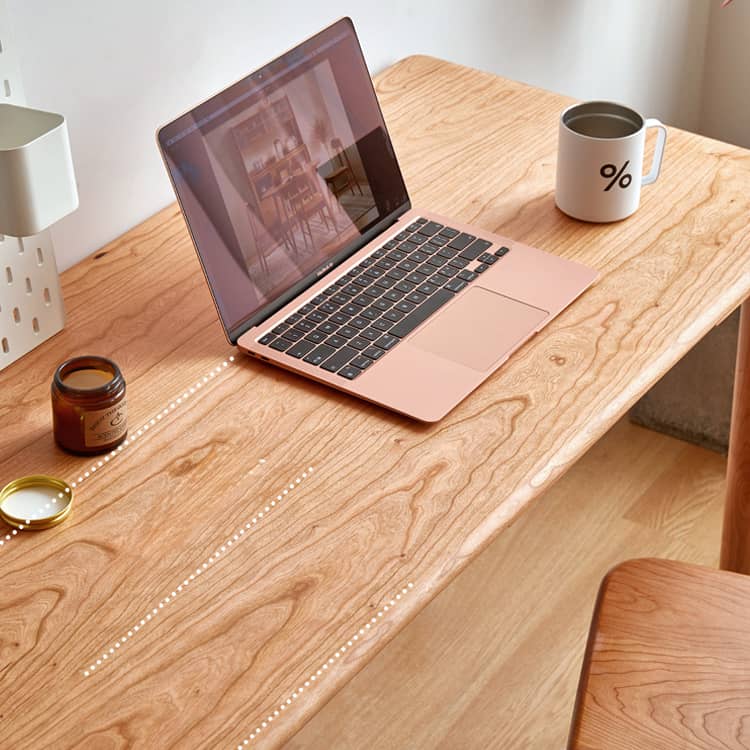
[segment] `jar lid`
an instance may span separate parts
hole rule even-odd
[[[72,506],[73,490],[65,481],[47,475],[33,475],[13,480],[0,491],[0,519],[12,526],[19,529],[40,530],[52,527],[62,522],[69,514]]]

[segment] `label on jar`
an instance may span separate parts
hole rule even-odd
[[[89,411],[84,414],[84,443],[86,447],[96,447],[113,443],[123,436],[127,430],[127,406],[125,398],[115,405],[99,410]]]

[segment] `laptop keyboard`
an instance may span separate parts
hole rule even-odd
[[[490,253],[492,242],[419,217],[403,231],[375,250],[347,273],[259,339],[259,343],[352,381],[383,356],[508,252],[504,246]],[[478,260],[471,270],[466,267]]]

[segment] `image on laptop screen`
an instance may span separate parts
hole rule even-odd
[[[357,39],[347,18],[207,101],[161,130],[158,139],[227,333],[269,311],[356,248],[363,233],[409,202]]]

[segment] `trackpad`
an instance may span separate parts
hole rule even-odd
[[[533,332],[548,316],[548,312],[481,287],[471,287],[441,311],[409,340],[410,344],[480,372],[484,372]]]

